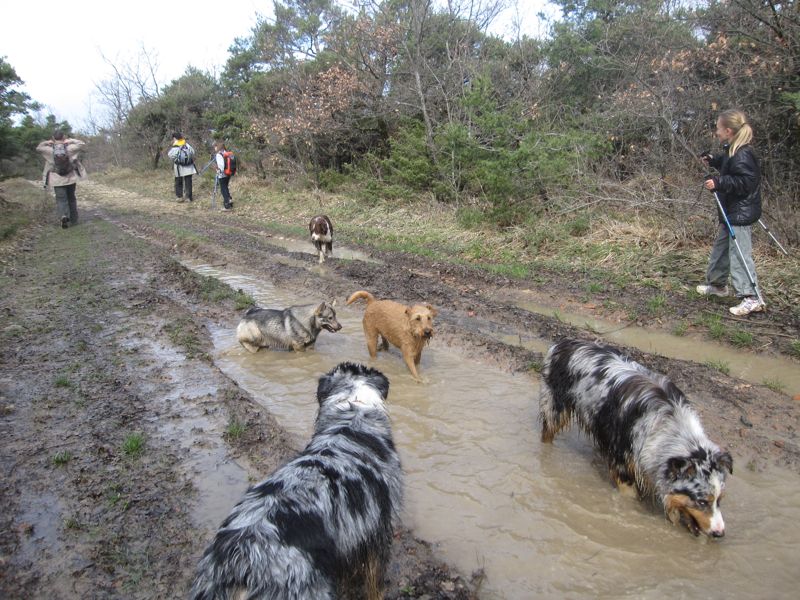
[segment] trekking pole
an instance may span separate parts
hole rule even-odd
[[[218,183],[218,178],[216,174],[215,175],[215,180],[211,201],[211,206],[212,210],[215,210],[215,199],[217,191]]]
[[[198,174],[198,175],[202,175],[211,165],[211,164],[215,162],[216,157],[212,157],[212,159],[202,168]]]
[[[780,243],[765,224],[762,219],[759,219],[758,222],[766,232],[768,235],[775,243],[786,256],[790,255],[787,251]]]
[[[765,304],[762,298],[755,282],[755,280],[747,265],[734,231],[722,206],[722,204],[716,190],[712,190],[717,203],[717,206],[723,218],[728,230],[730,236],[734,242],[736,248],[740,259],[749,279],[751,285],[756,296],[761,304]]]

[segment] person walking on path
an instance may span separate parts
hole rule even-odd
[[[216,176],[223,199],[223,211],[229,211],[233,209],[233,205],[229,187],[230,180],[235,173],[235,158],[232,158],[232,153],[229,152],[223,142],[217,141],[214,146],[215,152],[215,164]]]
[[[86,170],[78,159],[79,152],[85,145],[84,141],[72,138],[67,138],[64,130],[58,129],[53,132],[52,139],[41,142],[36,149],[43,157],[45,161],[43,175],[43,185],[45,189],[51,187],[54,191],[56,202],[57,215],[60,219],[61,227],[65,229],[78,224],[78,216],[76,190],[77,183],[86,177]]]
[[[192,187],[192,176],[198,172],[194,162],[195,152],[192,146],[188,144],[180,132],[175,132],[173,135],[173,144],[168,152],[168,156],[173,162],[173,166],[175,182],[175,194],[178,202],[184,202],[184,196],[189,202],[193,202]]]
[[[729,309],[733,315],[742,316],[765,310],[766,305],[756,292],[757,282],[754,262],[752,256],[752,225],[761,218],[760,171],[758,159],[752,146],[753,132],[745,114],[739,110],[731,109],[722,112],[716,122],[716,134],[722,145],[723,152],[715,155],[706,152],[701,158],[705,164],[718,170],[718,176],[708,176],[703,184],[706,190],[716,192],[725,215],[719,214],[719,229],[711,251],[706,276],[706,284],[697,286],[697,292],[703,295],[727,296],[729,275],[733,285],[734,292],[740,300],[739,304]],[[737,239],[733,240],[725,222],[726,216]],[[736,246],[737,240],[741,253],[741,258]]]

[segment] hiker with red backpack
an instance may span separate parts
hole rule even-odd
[[[232,200],[229,189],[229,183],[231,178],[236,174],[237,164],[236,158],[233,152],[228,151],[223,141],[217,141],[214,146],[215,152],[215,162],[216,178],[220,188],[223,199],[223,211],[229,211],[233,209]]]
[[[78,159],[78,154],[86,142],[72,138],[67,138],[64,130],[58,129],[54,131],[52,139],[41,142],[36,149],[45,158],[45,165],[43,173],[43,188],[53,187],[56,200],[57,215],[60,219],[61,227],[66,229],[71,225],[78,225],[78,216],[76,190],[77,182],[86,177],[86,171]]]
[[[193,201],[192,188],[192,175],[197,174],[198,172],[194,162],[195,156],[195,152],[192,146],[188,144],[180,132],[173,132],[173,144],[168,152],[168,156],[173,162],[173,168],[175,180],[175,194],[177,198],[177,202],[184,202],[184,194],[190,203]]]

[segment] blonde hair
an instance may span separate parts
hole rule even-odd
[[[750,143],[753,138],[753,131],[751,126],[747,121],[746,115],[742,111],[735,109],[728,109],[719,114],[719,118],[724,127],[731,129],[734,133],[728,152],[728,156],[733,156],[739,148]]]

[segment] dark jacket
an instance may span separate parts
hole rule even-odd
[[[760,170],[758,159],[752,147],[748,145],[740,147],[733,156],[728,156],[728,144],[723,146],[723,153],[713,156],[709,161],[710,166],[717,168],[720,174],[715,178],[717,192],[730,224],[740,226],[750,225],[758,221],[761,217]],[[723,216],[719,215],[720,223],[724,223]]]

